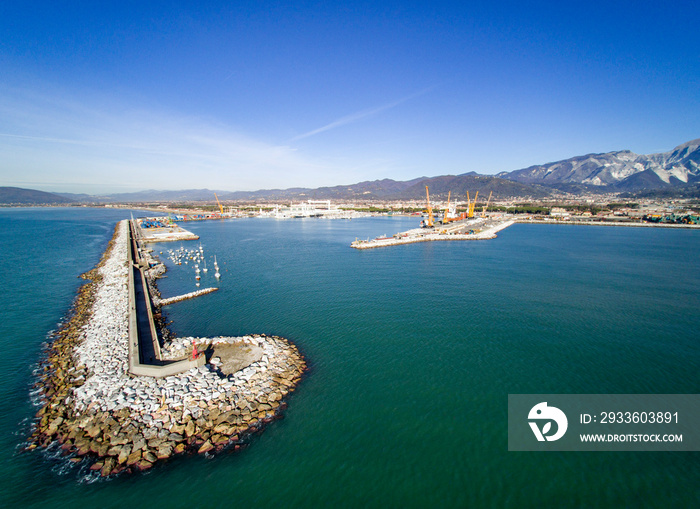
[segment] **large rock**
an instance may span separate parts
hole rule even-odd
[[[103,476],[107,476],[111,474],[115,467],[117,463],[116,459],[113,457],[106,457],[101,472],[102,477]]]
[[[118,464],[124,464],[128,459],[131,453],[131,446],[127,444],[127,445],[123,446],[119,453],[117,460]]]
[[[141,460],[141,451],[139,450],[134,450],[128,457],[126,461],[126,465],[130,466],[135,464]]]
[[[147,447],[147,443],[144,437],[142,436],[135,436],[133,442],[133,449],[136,450],[144,449]]]
[[[162,444],[157,450],[157,451],[156,455],[158,459],[166,459],[170,457],[173,453],[173,447],[169,444]]]
[[[144,453],[143,452],[142,457],[143,459],[151,463],[155,463],[157,460],[157,456],[150,451],[148,451]]]
[[[199,455],[200,454],[208,452],[214,449],[214,447],[211,442],[207,439],[198,450]]]

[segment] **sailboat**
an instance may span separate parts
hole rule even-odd
[[[204,265],[202,270],[205,274],[208,270],[206,266],[206,260],[204,259],[203,261]]]

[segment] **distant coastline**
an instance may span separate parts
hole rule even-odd
[[[695,229],[700,229],[700,225],[692,224],[680,224],[658,223],[619,221],[599,221],[571,220],[543,219],[516,219],[515,222],[523,224],[566,225],[595,226],[622,227],[636,227],[659,228],[672,228]]]

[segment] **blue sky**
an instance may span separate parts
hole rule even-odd
[[[150,189],[212,188],[230,191],[346,184],[385,178],[400,180],[473,171],[493,174],[589,153],[628,149],[641,154],[665,151],[700,135],[700,10],[694,2],[611,1],[607,2],[410,2],[302,2],[38,2],[26,0],[0,3],[0,185],[55,191],[105,193]]]

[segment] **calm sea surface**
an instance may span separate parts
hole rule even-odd
[[[176,459],[145,473],[100,481],[51,452],[20,452],[37,408],[30,402],[34,373],[48,334],[68,312],[81,280],[76,277],[96,265],[118,220],[128,218],[130,211],[52,208],[48,209],[0,209],[0,281],[4,293],[0,326],[0,507],[224,507],[551,507],[700,507],[700,452],[515,453],[507,451],[507,397],[509,393],[700,393],[700,232],[683,230],[526,225],[513,225],[492,241],[424,243],[361,252],[349,248],[351,240],[393,233],[416,226],[416,218],[370,218],[347,221],[247,219],[188,223],[184,226],[199,235],[211,268],[216,254],[222,274],[218,292],[164,308],[176,334],[200,336],[263,333],[289,337],[306,356],[311,369],[289,401],[285,419],[272,424],[241,453]],[[165,298],[196,289],[193,268],[168,263],[168,271],[158,285]],[[198,247],[198,242],[153,245],[156,251]],[[202,287],[215,285],[212,268],[202,280]]]

